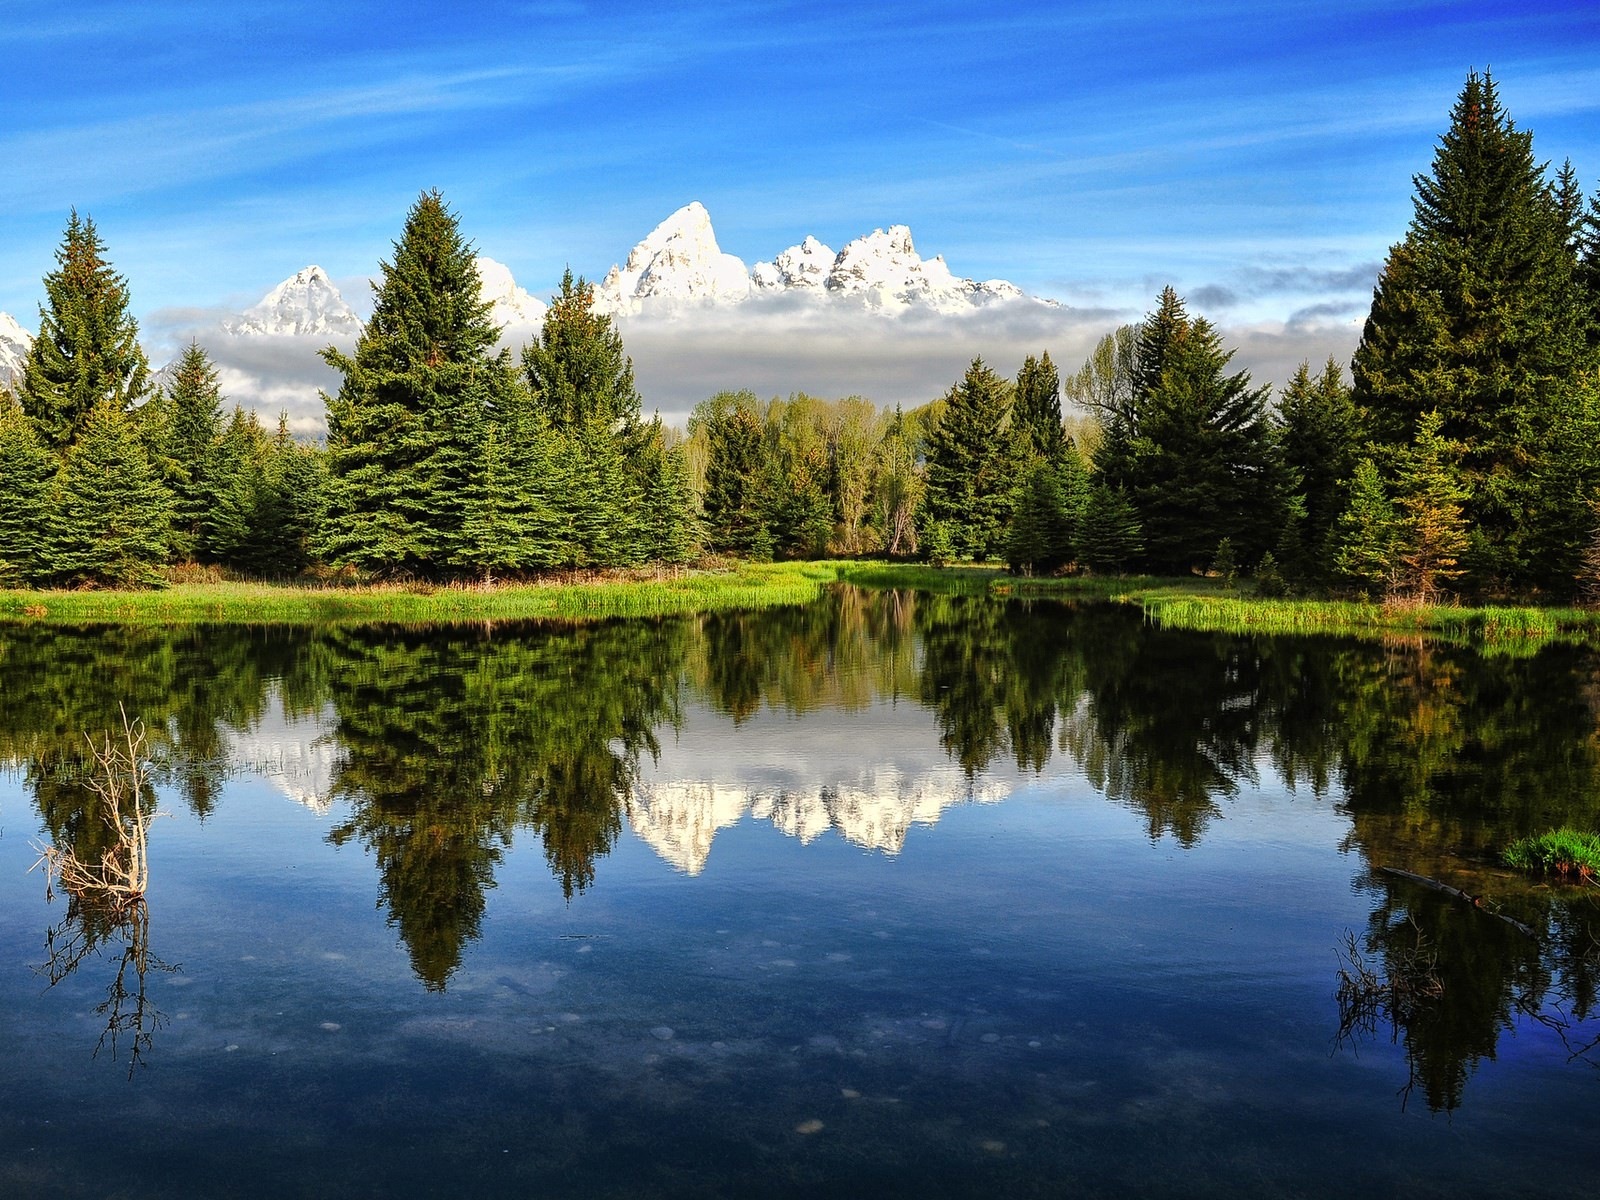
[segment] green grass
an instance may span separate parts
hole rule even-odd
[[[783,564],[741,564],[728,570],[685,570],[675,574],[616,576],[491,587],[406,585],[316,586],[235,582],[182,583],[156,591],[0,591],[0,620],[60,623],[232,623],[277,624],[393,622],[408,623],[668,615],[719,609],[759,608],[810,603],[839,576],[833,563],[787,563]]]
[[[1565,827],[1537,836],[1519,839],[1503,852],[1503,860],[1508,866],[1525,871],[1588,880],[1600,875],[1600,834],[1588,833]]]

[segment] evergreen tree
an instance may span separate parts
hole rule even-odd
[[[1335,525],[1333,537],[1335,567],[1342,576],[1363,587],[1375,587],[1385,594],[1394,588],[1397,580],[1401,525],[1381,474],[1371,457],[1358,461],[1350,482],[1348,499]]]
[[[643,490],[639,526],[643,557],[648,561],[678,567],[693,559],[697,538],[687,464],[682,444],[667,445],[664,430],[657,425],[643,450]]]
[[[560,289],[547,309],[539,339],[522,350],[523,369],[533,402],[551,427],[562,433],[593,423],[623,435],[631,435],[640,422],[641,399],[635,387],[631,360],[624,355],[622,339],[609,316],[594,312],[594,287],[579,276],[575,281],[570,269],[565,272]]]
[[[1326,560],[1330,536],[1345,503],[1357,452],[1357,420],[1354,405],[1337,363],[1331,357],[1318,377],[1311,376],[1308,363],[1302,362],[1281,395],[1277,413],[1278,442],[1287,474],[1300,497],[1303,515],[1280,541],[1285,565],[1294,578],[1316,580],[1329,576],[1331,564]]]
[[[1050,462],[1039,462],[1030,471],[1017,499],[1007,539],[1006,551],[1008,567],[1013,574],[1050,574],[1065,565],[1073,556],[1071,523],[1057,470]]]
[[[44,275],[47,303],[40,306],[41,326],[25,364],[17,392],[24,408],[35,421],[46,446],[61,454],[82,432],[93,409],[106,402],[125,412],[143,398],[148,388],[148,362],[138,342],[138,324],[128,311],[129,295],[125,280],[112,269],[92,220],[72,211],[56,258],[57,269]]]
[[[1461,506],[1465,496],[1451,469],[1451,460],[1460,450],[1441,436],[1442,417],[1432,411],[1422,417],[1415,442],[1400,464],[1399,505],[1403,515],[1398,558],[1401,566],[1400,585],[1405,592],[1428,604],[1439,599],[1442,583],[1456,579],[1463,573],[1457,564],[1468,546]]]
[[[1108,485],[1124,489],[1139,515],[1149,559],[1160,569],[1181,572],[1208,561],[1219,539],[1227,536],[1249,562],[1276,544],[1287,509],[1290,484],[1266,415],[1267,388],[1251,388],[1248,372],[1225,373],[1232,356],[1208,321],[1188,318],[1181,300],[1169,286],[1138,333],[1133,374],[1133,400],[1125,416],[1114,417],[1096,454],[1098,473]]]
[[[1143,534],[1135,507],[1120,490],[1097,482],[1090,490],[1084,516],[1080,552],[1083,561],[1096,571],[1121,573],[1129,564],[1137,560],[1144,552]]]
[[[748,393],[726,394],[711,399],[691,422],[691,428],[704,428],[708,446],[702,506],[709,545],[721,551],[750,552],[759,532],[765,532],[760,503],[763,439],[763,425],[754,409],[755,397]]]
[[[166,482],[174,497],[173,554],[182,557],[212,557],[201,536],[215,499],[209,471],[222,435],[221,398],[218,375],[205,351],[192,341],[182,354],[165,391],[165,423],[161,461]]]
[[[48,528],[52,480],[57,466],[55,459],[41,446],[34,425],[9,393],[0,392],[0,586],[19,586],[32,583],[45,575],[46,559],[45,535]]]
[[[261,479],[263,502],[258,507],[257,525],[253,540],[256,571],[267,575],[284,576],[298,574],[313,562],[318,536],[325,476],[321,454],[313,447],[297,443],[290,432],[286,414],[280,414],[277,429],[267,448]]]
[[[52,521],[47,547],[48,573],[60,583],[128,586],[158,582],[157,569],[166,558],[171,498],[151,468],[129,417],[110,397],[90,410],[79,437],[66,454],[55,482]]]
[[[1001,554],[1014,500],[1019,465],[1007,424],[1011,398],[1009,385],[978,358],[971,363],[962,380],[945,397],[945,409],[930,437],[923,508],[926,523],[938,522],[947,529],[956,555],[982,560]]]
[[[1060,399],[1061,389],[1058,373],[1047,352],[1038,360],[1027,356],[1013,387],[1012,422],[1021,449],[1025,455],[1057,463],[1066,452],[1067,442],[1063,425]]]
[[[382,279],[375,287],[375,308],[351,357],[329,346],[322,357],[344,376],[337,397],[328,399],[327,514],[321,538],[330,562],[386,573],[440,574],[464,552],[465,504],[480,465],[489,414],[506,405],[518,384],[507,352],[492,353],[500,335],[482,298],[471,246],[461,238],[456,217],[437,192],[427,192],[410,209],[391,263],[381,263]]]
[[[1355,399],[1386,476],[1392,480],[1426,413],[1439,412],[1442,436],[1463,448],[1453,472],[1465,498],[1472,569],[1486,579],[1518,583],[1554,582],[1569,563],[1551,562],[1539,532],[1564,523],[1579,500],[1568,492],[1576,475],[1580,492],[1589,492],[1600,475],[1596,447],[1562,447],[1556,433],[1563,410],[1591,399],[1571,383],[1593,358],[1586,335],[1587,308],[1575,271],[1569,198],[1550,186],[1533,156],[1531,134],[1516,127],[1500,104],[1492,77],[1472,73],[1458,98],[1428,174],[1415,176],[1415,213],[1405,238],[1388,256],[1353,364]],[[1544,466],[1563,452],[1579,459],[1553,475]]]

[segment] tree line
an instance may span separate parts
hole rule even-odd
[[[697,406],[683,434],[645,418],[619,331],[593,308],[593,287],[567,273],[536,338],[514,359],[491,320],[458,219],[435,191],[418,198],[374,287],[374,311],[352,353],[322,352],[343,381],[327,402],[327,445],[310,447],[225,402],[206,352],[192,344],[154,388],[122,280],[90,220],[73,213],[45,285],[40,331],[12,396],[0,394],[0,581],[26,585],[149,584],[170,563],[212,563],[257,576],[291,576],[314,565],[377,577],[517,577],[553,570],[685,563],[705,552],[766,558],[872,554],[1005,561],[1015,572],[1253,570],[1263,591],[1343,589],[1434,598],[1448,589],[1545,594],[1600,591],[1600,191],[1586,202],[1569,163],[1552,176],[1501,105],[1491,76],[1469,74],[1428,173],[1415,176],[1414,220],[1385,263],[1348,380],[1339,364],[1303,365],[1276,396],[1237,370],[1218,330],[1168,287],[1144,321],[1115,330],[1064,380],[1046,352],[1006,379],[978,358],[941,398],[908,412],[862,400],[722,392]]]

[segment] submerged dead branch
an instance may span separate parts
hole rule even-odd
[[[85,734],[96,769],[84,785],[97,795],[99,811],[111,834],[110,845],[99,858],[84,860],[72,846],[39,846],[40,857],[34,866],[44,865],[48,887],[56,883],[71,896],[89,902],[123,907],[142,899],[149,884],[148,831],[156,813],[145,798],[149,787],[149,764],[146,754],[146,736],[142,719],[130,720],[123,709],[121,736],[104,733],[98,747],[92,736]]]

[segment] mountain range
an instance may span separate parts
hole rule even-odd
[[[696,314],[731,306],[758,305],[785,297],[790,303],[837,306],[888,317],[918,311],[953,317],[997,305],[1055,306],[1054,302],[1032,297],[1005,280],[980,281],[956,276],[940,255],[926,261],[917,253],[908,227],[896,224],[848,242],[838,253],[812,236],[751,267],[720,249],[707,209],[697,201],[678,209],[635,246],[620,265],[613,265],[596,288],[596,310],[621,318],[657,315],[692,321]],[[222,318],[210,333],[240,338],[273,337],[352,339],[360,332],[362,321],[321,266],[310,265],[284,280],[246,311]],[[546,305],[517,284],[508,266],[481,256],[476,260],[483,294],[495,323],[520,331],[538,328]],[[18,374],[33,339],[14,318],[0,312],[0,386]]]

